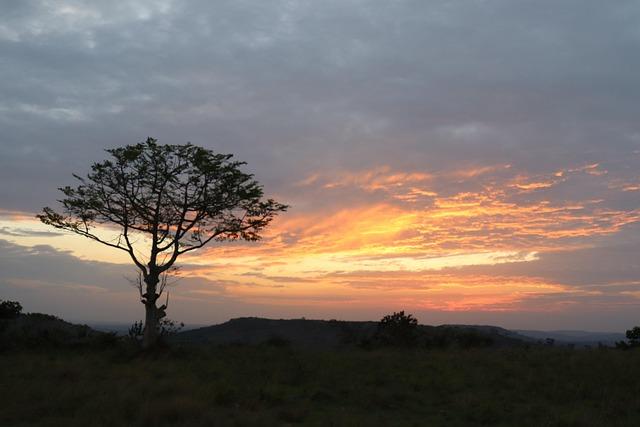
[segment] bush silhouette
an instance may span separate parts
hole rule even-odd
[[[0,300],[0,319],[11,319],[19,317],[22,311],[22,307],[20,303],[16,301],[6,301]]]
[[[383,317],[378,324],[374,337],[374,339],[378,344],[393,346],[412,346],[416,344],[418,336],[417,332],[418,320],[410,314],[405,314],[404,310]]]
[[[163,318],[159,322],[157,327],[158,329],[157,333],[159,338],[159,344],[163,346],[168,344],[167,340],[172,336],[178,333],[184,327],[184,323],[180,322],[180,323],[170,319]],[[144,332],[144,322],[141,320],[133,323],[129,328],[127,335],[128,339],[134,343],[141,344],[143,340]]]
[[[635,346],[640,345],[640,327],[636,325],[633,329],[629,330],[626,331],[626,337],[628,340],[630,345]]]
[[[627,342],[621,341],[616,343],[616,348],[623,349],[627,349],[634,348],[640,346],[640,326],[636,326],[631,329],[626,331]]]

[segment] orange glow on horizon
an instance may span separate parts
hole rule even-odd
[[[576,178],[602,180],[612,192],[636,191],[632,184],[611,178],[597,163],[534,176],[516,174],[511,165],[488,166],[442,175],[420,172],[398,172],[384,166],[365,171],[326,175],[315,172],[293,185],[322,195],[322,209],[297,212],[295,202],[291,211],[276,219],[258,243],[235,242],[213,245],[182,259],[184,277],[201,277],[213,283],[224,283],[224,294],[250,303],[275,305],[348,306],[354,304],[365,307],[389,305],[411,308],[447,311],[487,310],[500,311],[531,309],[550,310],[548,304],[535,302],[541,295],[572,294],[571,288],[561,283],[550,283],[541,278],[484,274],[471,275],[455,270],[473,266],[493,266],[506,263],[525,263],[537,260],[541,251],[561,251],[589,247],[592,237],[611,235],[640,220],[640,209],[612,209],[600,198],[585,200],[564,200],[545,197],[545,193]],[[45,243],[84,259],[129,264],[127,255],[76,236],[6,233],[1,238],[27,247]],[[0,227],[9,230],[23,228],[39,232],[54,231],[39,223],[28,213],[0,212]],[[347,191],[366,195],[353,204],[347,200],[331,205],[335,192]],[[186,291],[185,298],[219,294],[221,290],[203,287]],[[464,184],[468,187],[449,192],[448,180],[454,180],[452,186]]]

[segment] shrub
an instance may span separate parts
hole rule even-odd
[[[30,321],[61,321],[63,320],[58,317],[53,315],[42,313],[27,313],[26,316]]]
[[[161,339],[165,339],[171,336],[176,334],[184,327],[184,323],[180,322],[180,323],[166,318],[159,321],[159,336]]]
[[[374,340],[382,345],[401,346],[412,346],[416,344],[418,336],[417,331],[417,319],[410,314],[405,314],[404,310],[393,314],[384,316],[378,324],[374,336]]]
[[[19,317],[22,311],[22,307],[20,303],[16,301],[6,301],[0,300],[0,319],[11,319]]]
[[[171,336],[176,334],[184,327],[184,323],[171,320],[166,318],[159,321],[158,326],[159,343],[163,345],[167,345],[167,339]],[[142,343],[144,332],[144,325],[143,321],[135,321],[130,327],[127,335],[130,340],[136,343]]]
[[[636,326],[631,329],[626,331],[627,342],[624,341],[616,342],[616,348],[623,349],[629,349],[634,348],[640,346],[640,326]]]
[[[143,334],[144,328],[144,323],[141,321],[135,321],[129,328],[127,336],[130,340],[137,343],[142,341]]]
[[[632,330],[627,330],[626,333],[626,338],[628,339],[629,345],[633,346],[637,346],[640,345],[640,326],[636,326],[631,329]]]

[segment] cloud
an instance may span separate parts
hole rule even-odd
[[[455,274],[462,275],[490,274],[507,275],[523,275],[561,283],[583,291],[596,290],[601,293],[617,293],[621,290],[632,289],[640,283],[640,267],[635,261],[640,255],[640,246],[637,239],[637,224],[628,232],[615,234],[598,239],[592,247],[578,248],[567,250],[558,250],[539,253],[536,259],[525,262],[504,263],[490,267],[484,266],[467,266],[455,269]]]
[[[267,280],[271,282],[290,283],[295,283],[314,282],[314,280],[306,278],[301,277],[289,276],[273,276],[267,275],[263,273],[257,272],[248,272],[240,274],[243,276],[254,277]]]
[[[35,230],[19,228],[0,227],[0,233],[7,236],[18,237],[47,237],[60,236],[64,234],[56,232],[49,231]]]
[[[606,251],[615,236],[637,236],[640,153],[640,92],[636,81],[640,68],[637,2],[567,1],[418,2],[406,0],[371,3],[356,0],[298,1],[235,1],[207,2],[145,1],[130,3],[37,0],[7,3],[0,18],[0,48],[3,57],[0,87],[0,182],[0,210],[31,214],[57,202],[58,187],[73,183],[72,173],[84,174],[92,163],[106,156],[102,149],[137,142],[151,135],[166,143],[192,142],[222,152],[233,152],[265,186],[266,193],[293,206],[289,213],[275,222],[261,244],[235,244],[212,248],[193,260],[192,274],[230,269],[217,283],[192,289],[216,293],[245,286],[270,292],[266,283],[292,285],[297,277],[303,290],[318,285],[313,275],[345,268],[362,269],[378,263],[382,270],[429,258],[455,255],[509,257],[527,256],[530,262],[462,267],[482,271],[483,277],[537,277],[534,271],[500,273],[509,265],[516,269],[550,266],[550,253],[575,265],[574,272],[601,261],[580,250]],[[52,282],[112,289],[107,282],[118,282],[114,267],[92,266],[110,279],[101,285],[89,271],[74,268],[77,260],[42,247],[21,257],[42,257],[45,265],[6,259],[6,269],[22,264],[21,284],[36,287]],[[18,226],[0,229],[0,234],[20,243],[52,235]],[[578,279],[555,272],[542,282],[571,287]],[[620,267],[602,270],[626,283],[634,279]],[[343,301],[350,300],[337,287],[317,292],[335,292]],[[41,265],[52,271],[51,279],[38,272]],[[248,268],[259,276],[237,278]]]
[[[459,172],[428,175],[395,171],[386,167],[345,175],[348,179],[313,171],[305,186],[308,197],[319,200],[343,201],[335,204],[329,203],[317,211],[293,209],[273,224],[262,244],[237,245],[209,249],[211,256],[252,255],[271,259],[276,256],[293,257],[300,255],[341,254],[354,260],[368,257],[372,260],[401,257],[425,258],[498,251],[525,253],[583,247],[599,236],[611,235],[624,230],[636,232],[631,226],[640,219],[640,208],[634,198],[622,189],[611,190],[612,174],[593,173],[595,167],[576,166],[544,174],[526,175],[519,171],[504,167],[491,167],[468,178],[461,177]],[[404,179],[396,180],[397,176],[408,177],[421,176],[420,180]],[[375,190],[371,190],[371,182],[376,182]]]
[[[405,1],[370,6],[358,1],[320,2],[223,2],[212,7],[207,2],[144,2],[133,5],[102,4],[80,1],[12,3],[0,19],[5,77],[0,105],[2,178],[18,184],[0,193],[5,208],[33,211],[55,200],[55,187],[69,183],[70,173],[85,171],[90,161],[100,159],[102,148],[136,142],[151,133],[165,142],[193,142],[239,155],[267,183],[269,192],[282,193],[291,179],[300,181],[307,170],[332,170],[345,176],[354,170],[385,164],[395,170],[422,169],[419,173],[457,169],[473,157],[480,169],[499,162],[537,171],[574,161],[597,162],[629,162],[629,154],[638,149],[636,118],[639,114],[635,79],[640,63],[635,57],[637,4],[618,1],[614,7],[597,1],[549,3],[546,13],[528,3],[493,2],[470,5],[446,2],[423,4]],[[593,27],[608,29],[594,35]]]
[[[61,252],[48,245],[29,247],[21,246],[0,239],[0,285],[3,291],[2,299],[17,300],[29,311],[49,313],[61,316],[66,319],[85,322],[94,321],[133,321],[143,317],[143,308],[139,301],[137,291],[127,278],[135,278],[137,273],[134,266],[82,260],[66,252]],[[238,281],[214,280],[196,276],[184,276],[178,278],[168,290],[171,294],[170,316],[174,318],[194,323],[223,321],[240,313],[250,314],[265,309],[239,300],[229,293],[228,289],[238,285]],[[210,312],[214,307],[217,312]]]

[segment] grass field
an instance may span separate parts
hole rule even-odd
[[[167,353],[142,357],[118,348],[103,350],[24,350],[0,354],[0,426],[36,425],[41,426],[153,426],[176,425],[198,426],[289,425],[345,426],[434,425],[458,426],[469,425],[578,426],[640,425],[640,352],[607,349],[577,350],[546,348],[407,350],[402,349],[311,351],[269,346],[175,349]]]

